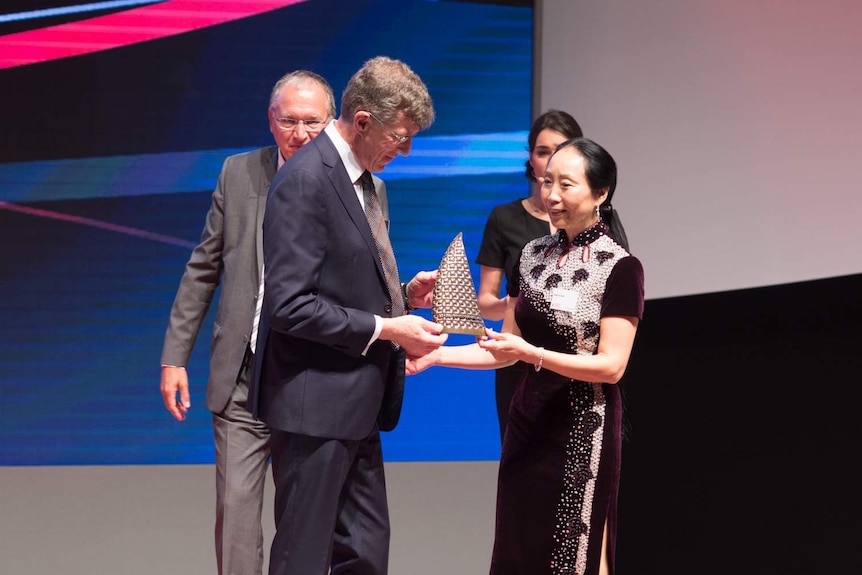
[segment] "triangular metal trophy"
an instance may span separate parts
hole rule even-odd
[[[483,337],[485,328],[478,305],[477,296],[470,270],[461,233],[459,232],[447,249],[440,263],[432,298],[432,320],[444,326],[443,333],[470,334]]]

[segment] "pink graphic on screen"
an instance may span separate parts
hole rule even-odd
[[[0,69],[27,65],[111,49],[180,34],[256,15],[302,2],[307,0],[169,0],[162,2],[93,18],[0,36]]]

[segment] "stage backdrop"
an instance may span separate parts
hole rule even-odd
[[[387,181],[392,217],[392,239],[403,276],[436,267],[450,241],[462,231],[469,260],[476,256],[490,207],[528,194],[523,171],[531,102],[533,11],[530,2],[272,0],[225,2],[182,0],[83,3],[49,1],[5,2],[0,10],[0,329],[0,393],[0,465],[212,463],[211,419],[204,402],[212,313],[198,341],[189,369],[193,394],[190,419],[177,423],[164,409],[159,391],[159,358],[170,307],[185,263],[200,234],[220,166],[226,155],[271,144],[266,115],[271,86],[286,71],[305,67],[326,76],[339,96],[351,74],[369,57],[386,55],[406,61],[428,84],[438,115],[433,126],[416,138],[410,157],[397,159],[380,174]],[[388,461],[495,459],[500,453],[491,373],[434,369],[408,380],[401,425],[383,438]]]

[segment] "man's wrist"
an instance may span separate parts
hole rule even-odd
[[[411,306],[409,299],[407,287],[409,283],[402,283],[401,286],[402,294],[404,302],[405,310],[408,312],[414,310],[415,308]]]

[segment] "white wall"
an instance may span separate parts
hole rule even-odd
[[[862,272],[862,194],[859,169],[862,164],[862,3],[855,0],[804,2],[756,0],[539,0],[541,36],[537,114],[552,106],[573,113],[588,135],[606,147],[618,162],[620,177],[615,205],[621,213],[633,251],[644,261],[648,299],[793,282]]]

